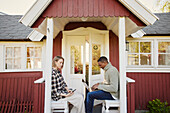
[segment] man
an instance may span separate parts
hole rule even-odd
[[[98,59],[98,63],[99,67],[105,70],[105,76],[104,74],[105,81],[104,79],[103,83],[98,83],[92,86],[92,90],[94,91],[87,93],[86,104],[86,113],[92,113],[93,109],[94,99],[101,100],[114,100],[119,98],[119,74],[118,70],[109,63],[106,57],[103,56]]]

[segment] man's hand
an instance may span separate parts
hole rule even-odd
[[[95,84],[94,84],[91,89],[92,89],[92,91],[96,90],[98,88],[99,84],[99,83]]]

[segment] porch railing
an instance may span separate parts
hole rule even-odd
[[[20,113],[18,112],[26,113],[30,113],[33,111],[34,107],[33,103],[34,101],[34,90],[33,85],[34,87],[34,81],[37,79],[42,77],[42,72],[40,71],[36,71],[38,72],[0,72],[0,113]]]

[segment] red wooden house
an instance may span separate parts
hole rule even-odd
[[[105,55],[115,67],[119,68],[120,76],[120,112],[123,113],[129,112],[130,113],[134,112],[134,109],[139,110],[146,109],[146,104],[150,99],[159,98],[164,100],[170,101],[168,96],[170,93],[167,89],[169,84],[169,75],[170,69],[168,61],[169,55],[168,51],[170,46],[169,34],[165,34],[164,37],[156,37],[144,36],[144,38],[139,38],[145,34],[141,29],[146,26],[151,25],[158,19],[156,15],[147,10],[141,3],[135,0],[56,0],[37,0],[33,6],[28,11],[19,21],[26,26],[31,27],[33,31],[29,30],[28,36],[23,39],[19,38],[11,41],[3,39],[0,44],[0,50],[4,50],[0,56],[1,61],[0,70],[0,101],[4,103],[15,98],[19,105],[28,106],[36,113],[43,113],[41,112],[50,113],[51,111],[51,80],[50,76],[52,67],[51,66],[52,58],[57,55],[62,55],[65,59],[65,65],[62,72],[69,86],[78,89],[79,92],[85,93],[85,89],[81,83],[81,79],[88,80],[90,85],[91,85],[102,80],[104,72],[96,66],[96,61],[101,55]],[[126,78],[127,76],[135,80],[135,91],[134,88],[134,83],[126,85]],[[26,28],[12,28],[18,32],[23,30],[27,32]],[[126,51],[126,39],[129,43],[129,52]],[[39,83],[45,80],[45,83],[39,84],[34,84],[33,82]],[[75,72],[75,67],[78,67],[78,72]],[[42,78],[36,81],[34,81],[39,78]]]

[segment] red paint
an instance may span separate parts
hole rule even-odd
[[[60,32],[53,41],[53,57],[57,56],[61,56],[62,54],[62,32]]]
[[[40,83],[42,84],[34,84],[34,101],[33,105],[35,106],[33,110],[33,113],[44,113],[44,104],[45,90],[45,83]]]
[[[130,15],[130,11],[127,11],[127,10],[121,3],[116,0],[82,0],[54,0],[47,8],[44,12],[43,11],[42,17],[78,17],[76,16],[81,17],[92,17],[94,16],[96,12],[102,11],[103,13],[104,14],[100,16],[120,16],[120,13],[123,16],[128,16]],[[84,11],[80,13],[79,14],[79,10]],[[67,12],[64,8],[67,8],[68,10]],[[100,6],[101,7],[96,7],[96,6]],[[96,17],[98,16],[100,15],[96,15]],[[112,5],[115,4],[117,5]],[[83,12],[83,16],[82,14]],[[54,10],[55,9],[57,10]],[[116,13],[113,13],[114,12]],[[69,14],[66,14],[67,13]]]
[[[46,17],[84,17],[112,17],[116,16],[117,17],[119,16],[124,17],[122,16],[128,17],[139,26],[145,26],[145,24],[141,21],[118,1],[116,0],[53,0],[51,3],[44,11],[41,15],[32,26],[32,28],[37,28],[42,22]]]
[[[71,30],[81,27],[86,27],[84,28],[88,27],[92,27],[100,30],[107,30],[106,26],[102,23],[100,22],[71,22],[67,24],[66,25],[64,29],[65,31],[70,30]]]
[[[135,83],[128,83],[127,86],[127,112],[130,113],[135,113]]]
[[[6,101],[14,99],[14,98],[18,101],[33,101],[33,90],[34,80],[35,80],[41,77],[42,76],[42,72],[5,72],[1,72],[0,75],[0,100],[2,101]]]
[[[109,52],[110,56],[109,54],[110,60],[110,61],[114,67],[115,66],[119,71],[119,40],[117,36],[110,30],[109,33]]]
[[[128,72],[127,75],[129,77],[135,80],[135,109],[140,110],[147,109],[148,100],[149,101],[157,98],[164,102],[164,101],[168,101],[166,102],[170,103],[170,89],[169,91],[170,83],[170,73],[153,73],[155,72],[149,73],[150,72],[144,73],[133,73]]]

